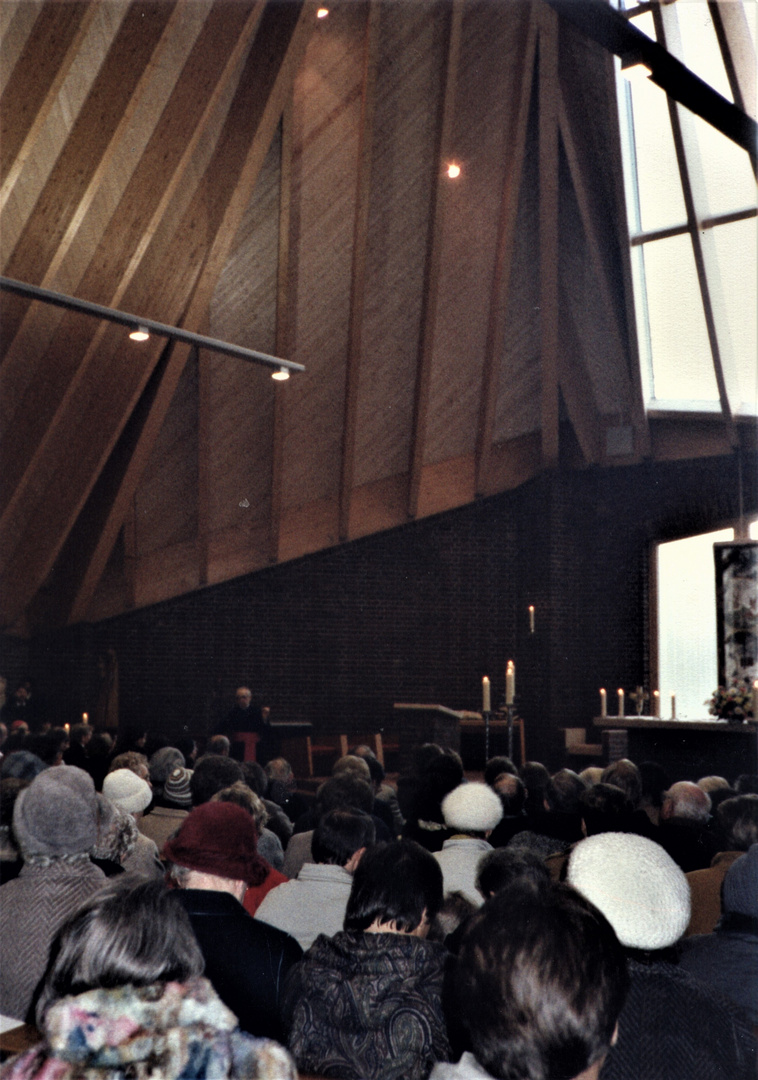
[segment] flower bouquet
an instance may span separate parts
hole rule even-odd
[[[710,714],[726,720],[741,721],[753,716],[753,705],[752,688],[747,680],[733,680],[728,688],[720,686],[716,689],[709,700],[704,703],[708,705]]]

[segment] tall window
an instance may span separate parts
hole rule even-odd
[[[758,268],[756,180],[747,153],[696,115],[667,98],[664,91],[648,80],[629,82],[619,74],[618,88],[636,311],[643,388],[649,412],[720,412],[733,417],[758,414]],[[619,0],[634,25],[663,46],[721,94],[755,116],[756,0],[728,0],[728,32],[717,36],[708,0],[680,0],[676,3],[637,5]]]
[[[670,716],[670,694],[676,694],[676,715],[681,719],[703,719],[708,715],[706,702],[718,683],[715,579],[713,546],[716,542],[734,540],[734,529],[730,528],[657,545],[658,611],[658,661],[662,717]],[[750,525],[750,537],[758,540],[758,520]]]

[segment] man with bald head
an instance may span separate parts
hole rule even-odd
[[[687,781],[681,781],[674,784],[663,795],[658,834],[655,838],[681,868],[685,872],[703,869],[709,866],[715,852],[712,838],[708,830],[711,807],[710,797],[697,784]]]

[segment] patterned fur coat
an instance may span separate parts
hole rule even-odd
[[[111,989],[97,989],[60,1000],[48,1010],[45,1021],[46,1042],[6,1063],[0,1069],[1,1080],[142,1080],[206,1080],[227,1077],[243,1080],[295,1080],[296,1074],[290,1055],[279,1044],[240,1033],[233,1013],[224,1006],[207,980],[199,977],[184,984],[169,982],[142,988],[127,986]]]
[[[285,993],[285,1023],[289,1030],[289,1045],[301,1070],[346,1080],[425,1080],[436,1061],[449,1058],[449,1047],[440,998],[447,952],[442,945],[402,934],[343,931],[333,937],[319,936],[301,961],[290,972]]]

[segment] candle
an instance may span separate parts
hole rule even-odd
[[[607,717],[607,693],[605,689],[601,688],[599,692],[600,694],[600,714],[601,718]]]
[[[482,708],[483,712],[491,712],[490,679],[485,675],[482,680],[482,693],[483,703]]]
[[[671,719],[676,719],[676,700],[675,693],[671,693]]]
[[[69,722],[64,724],[64,729],[67,734],[71,733],[70,732],[70,726]]]
[[[513,705],[515,694],[515,665],[513,661],[509,659],[506,671],[506,705]]]
[[[657,718],[661,717],[660,716],[660,693],[658,690],[654,690],[652,697],[652,715]]]
[[[618,717],[623,718],[625,714],[624,697],[624,689],[619,688],[617,692],[618,696]]]
[[[758,678],[753,682],[752,701],[752,712],[754,721],[758,721]]]
[[[529,626],[530,632],[532,635],[535,631],[535,609],[534,605],[530,605],[528,609],[529,613]]]
[[[87,724],[88,724],[89,720],[88,713],[83,711],[82,716],[82,723]]]

